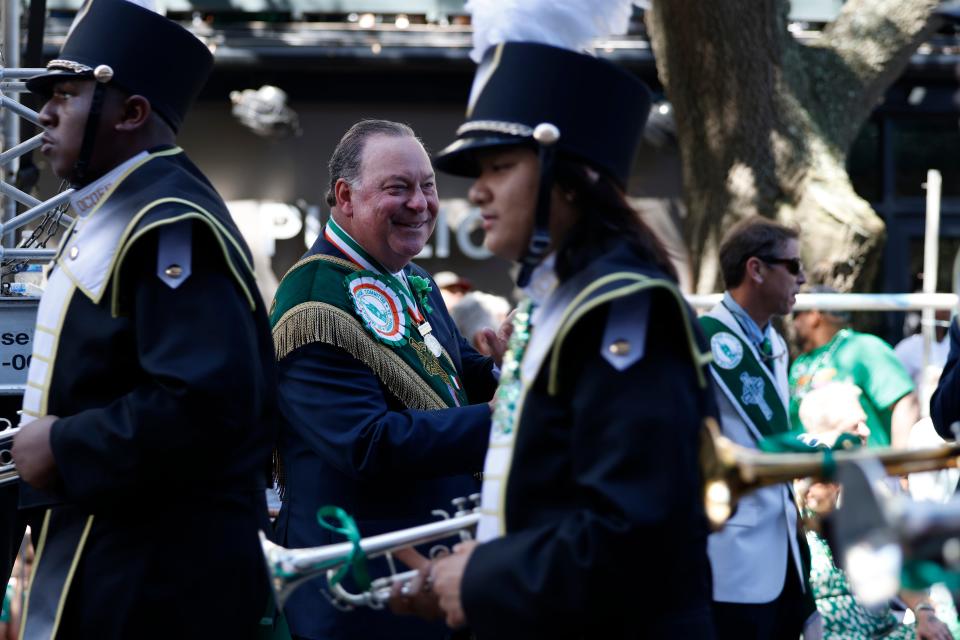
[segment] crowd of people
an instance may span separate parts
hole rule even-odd
[[[651,98],[643,82],[607,61],[553,45],[522,41],[499,42],[483,52],[466,120],[451,144],[431,158],[410,126],[385,120],[361,120],[345,132],[329,160],[329,219],[316,243],[283,278],[269,308],[257,294],[249,252],[216,190],[176,144],[176,133],[213,64],[209,49],[182,27],[127,0],[89,0],[48,70],[27,84],[42,97],[43,153],[55,173],[72,184],[75,223],[64,237],[41,300],[21,424],[12,452],[20,475],[19,510],[2,535],[16,541],[29,524],[36,554],[23,606],[6,608],[24,638],[468,638],[795,638],[952,637],[957,612],[927,593],[907,592],[881,612],[860,607],[821,537],[803,528],[804,515],[831,511],[842,492],[836,485],[779,483],[745,495],[724,528],[711,533],[704,511],[699,453],[704,423],[718,422],[725,436],[746,449],[805,430],[827,444],[850,434],[868,447],[905,446],[920,412],[914,381],[883,341],[850,329],[842,313],[812,310],[791,314],[800,351],[794,360],[776,322],[788,319],[805,280],[799,230],[755,216],[726,231],[718,254],[725,290],[721,303],[699,318],[685,302],[667,251],[625,200],[626,183]],[[313,547],[423,524],[433,510],[478,493],[477,536],[442,556],[419,547],[394,554],[418,573],[409,585],[394,585],[388,608],[344,612],[331,600],[323,577],[302,584],[279,611],[272,605],[257,531],[290,548]],[[454,273],[431,275],[412,262],[434,230],[439,204],[436,170],[473,179],[468,198],[481,211],[487,249],[516,264],[519,305],[477,291]],[[960,331],[953,322],[944,377],[933,399],[933,424],[943,437],[960,415],[957,373]],[[341,585],[363,590],[368,576],[393,570],[392,561],[352,557]],[[264,489],[276,486],[282,499],[275,520],[269,520]]]

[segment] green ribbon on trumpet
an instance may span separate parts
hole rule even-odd
[[[932,561],[906,559],[903,564],[901,572],[901,585],[907,590],[920,591],[928,588],[934,584],[943,583],[954,593],[960,589],[960,573],[947,569]]]
[[[343,535],[353,546],[346,560],[329,581],[330,586],[336,585],[352,570],[353,579],[360,590],[367,590],[371,584],[366,564],[366,556],[360,544],[361,536],[358,528],[353,518],[342,509],[331,504],[318,509],[317,516],[319,524],[327,530]],[[334,522],[330,522],[325,519],[330,517]]]
[[[859,437],[849,433],[843,433],[838,436],[832,447],[805,432],[801,428],[765,438],[759,441],[758,448],[766,453],[822,453],[823,459],[821,476],[827,480],[832,479],[836,471],[836,461],[833,455],[833,451],[846,451],[861,448],[861,443]]]

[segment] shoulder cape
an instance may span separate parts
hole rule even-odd
[[[270,316],[277,360],[282,360],[295,350],[306,345],[319,342],[342,349],[371,369],[388,390],[408,408],[425,410],[440,409],[466,404],[467,398],[453,363],[445,350],[439,358],[432,355],[415,330],[401,346],[388,346],[375,339],[357,316],[353,301],[346,290],[345,278],[361,270],[358,266],[341,257],[319,253],[305,258],[292,267],[281,281],[271,309]]]
[[[82,222],[96,232],[85,234],[94,241],[90,245],[78,246],[74,237],[64,243],[55,259],[57,268],[61,269],[74,281],[81,292],[97,304],[102,302],[107,291],[111,291],[110,310],[115,317],[122,312],[119,294],[123,263],[137,241],[151,232],[187,219],[208,229],[219,245],[226,266],[247,300],[252,311],[256,305],[252,260],[240,233],[231,219],[224,203],[212,186],[179,148],[170,148],[151,153],[120,176]],[[92,253],[95,259],[88,260]],[[73,260],[82,255],[83,259]]]

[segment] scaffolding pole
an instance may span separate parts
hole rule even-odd
[[[4,60],[0,66],[7,68],[20,68],[20,30],[21,8],[19,0],[4,0],[3,12],[1,17],[3,37],[2,47]],[[19,115],[12,109],[6,108],[0,111],[2,118],[2,143],[0,149],[11,149],[19,143],[20,131]],[[14,157],[0,168],[0,179],[14,185],[19,167],[19,157]],[[17,200],[6,195],[3,199],[3,211],[0,222],[6,221],[15,217],[17,212]],[[0,237],[0,244],[10,247],[16,245],[16,234],[11,230]]]

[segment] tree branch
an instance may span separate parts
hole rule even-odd
[[[937,24],[931,15],[939,0],[848,0],[837,19],[826,29],[821,40],[804,48],[802,56],[810,82],[810,93],[801,97],[822,133],[840,155],[845,155],[864,122],[896,78],[900,76],[919,45],[929,38]]]

